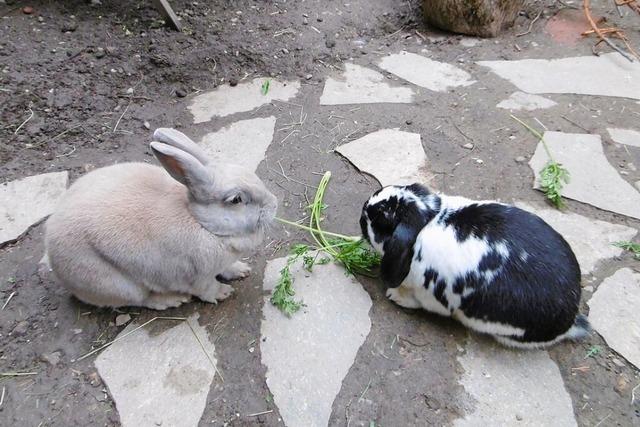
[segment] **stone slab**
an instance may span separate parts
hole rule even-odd
[[[497,106],[499,108],[511,110],[520,110],[533,111],[533,110],[550,108],[558,104],[551,100],[538,95],[527,94],[523,92],[518,91],[511,94],[509,98],[500,102]]]
[[[574,416],[571,398],[565,388],[560,371],[546,351],[535,350],[529,351],[520,351],[508,349],[480,337],[470,336],[464,352],[457,359],[465,371],[460,381],[466,391],[475,401],[463,418],[455,420],[453,424],[458,427],[507,426],[555,426],[568,427],[577,426]]]
[[[410,184],[417,182],[426,183],[429,179],[427,173],[427,158],[422,145],[420,135],[395,129],[382,129],[336,148],[337,152],[344,156],[360,170],[373,176],[384,186]]]
[[[316,266],[310,274],[297,263],[290,268],[294,279],[295,298],[303,300],[306,305],[289,319],[269,302],[269,296],[265,297],[260,345],[263,364],[267,367],[266,381],[286,426],[291,427],[327,427],[333,402],[340,390],[342,382],[354,362],[358,350],[365,340],[371,328],[371,322],[368,314],[372,304],[370,297],[353,277],[346,276],[342,268],[331,263]],[[281,268],[285,265],[286,258],[278,258],[267,263],[264,278],[264,290],[271,291],[277,282]]]
[[[214,117],[222,117],[241,112],[247,112],[276,100],[286,101],[295,97],[300,89],[300,83],[296,81],[279,82],[271,79],[257,78],[249,82],[239,84],[234,87],[227,85],[221,86],[211,91],[200,94],[194,98],[188,108],[192,115],[196,124],[209,121]],[[266,80],[270,80],[269,89],[266,94],[262,94],[262,85]]]
[[[545,132],[544,137],[555,160],[563,165],[571,173],[570,181],[562,190],[563,196],[586,203],[602,209],[640,219],[640,194],[632,185],[625,181],[609,163],[604,153],[600,136],[589,134],[573,134],[557,132]],[[529,163],[535,174],[535,188],[539,188],[539,172],[547,164],[548,157],[541,142]]]
[[[157,320],[151,324],[114,343],[100,354],[95,363],[98,370],[115,402],[123,427],[156,427],[160,425],[176,427],[194,427],[198,425],[206,404],[207,396],[216,371],[215,347],[209,338],[206,330],[197,323],[198,315],[195,314],[173,327],[158,334],[151,335],[147,328],[156,328],[160,322],[174,322],[170,320]],[[132,322],[118,336],[124,335],[138,326]],[[199,336],[202,346],[198,341],[194,333]]]
[[[604,280],[598,287],[592,297],[588,302],[590,308],[589,317],[592,326],[605,340],[609,346],[625,358],[637,368],[640,369],[640,318],[637,313],[640,306],[640,274],[628,268],[623,268]]]
[[[621,255],[624,250],[612,245],[619,241],[629,241],[639,232],[635,229],[624,225],[609,223],[604,221],[593,219],[573,213],[560,211],[556,209],[535,207],[518,201],[516,206],[536,214],[562,235],[571,246],[579,262],[582,274],[592,273],[598,262]]]
[[[572,57],[556,59],[530,59],[511,61],[480,61],[478,64],[489,68],[501,77],[509,81],[522,91],[533,94],[555,93],[560,94],[565,93],[587,95],[594,95],[640,99],[640,62],[634,60],[633,64],[616,52],[597,56]]]
[[[68,180],[68,173],[64,171],[31,176],[21,179],[0,184],[0,244],[17,239],[33,225],[41,221],[53,212],[59,199],[66,191]]]
[[[607,128],[607,130],[612,139],[617,143],[636,147],[640,147],[640,132],[635,130],[630,129],[614,128]]]
[[[452,88],[471,85],[476,82],[471,79],[471,75],[465,71],[459,68],[449,64],[432,60],[423,56],[407,52],[403,52],[396,54],[392,54],[385,57],[379,62],[379,67],[397,76],[414,84],[436,92],[445,92]]]
[[[211,158],[218,161],[240,164],[254,171],[265,157],[266,151],[273,138],[276,121],[276,117],[267,117],[238,121],[218,131],[207,134],[200,140],[200,145]]]
[[[378,72],[352,63],[345,63],[345,71],[340,79],[327,78],[320,101],[320,105],[362,104],[360,103],[412,103],[414,94],[412,89],[405,87],[393,87],[386,83],[384,76]]]

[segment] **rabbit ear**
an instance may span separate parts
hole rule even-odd
[[[400,223],[395,229],[394,233],[384,245],[384,253],[381,262],[381,276],[383,281],[387,287],[392,288],[398,287],[409,273],[413,256],[413,248],[418,234],[415,229],[404,223]]]
[[[213,181],[203,164],[190,154],[175,147],[159,142],[151,142],[150,145],[155,155],[161,163],[166,171],[175,179],[187,187],[196,200],[203,201],[210,201],[212,198],[212,193]]]
[[[188,153],[195,157],[198,161],[204,165],[208,165],[209,159],[205,152],[192,140],[187,136],[178,130],[171,128],[157,128],[153,135],[153,140],[170,145]]]

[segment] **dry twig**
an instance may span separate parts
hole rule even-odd
[[[583,0],[583,7],[585,15],[591,26],[593,30],[598,36],[600,38],[600,42],[604,42],[631,62],[635,59],[615,44],[609,38],[605,36],[605,32],[604,32],[598,27],[591,14],[590,5],[590,0]],[[623,40],[629,49],[630,47],[627,42],[623,38],[624,36],[619,29],[616,32],[619,38],[623,39]],[[640,59],[635,53],[634,51],[634,56]],[[632,52],[634,50],[630,49]]]

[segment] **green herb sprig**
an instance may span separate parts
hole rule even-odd
[[[303,267],[311,273],[314,265],[326,264],[332,260],[344,266],[347,274],[373,276],[372,272],[380,263],[380,256],[359,236],[349,236],[325,231],[321,229],[322,213],[327,207],[323,203],[324,194],[332,173],[328,171],[323,176],[318,186],[313,202],[309,207],[310,211],[310,220],[308,226],[282,219],[276,218],[281,223],[303,229],[309,232],[316,245],[307,245],[299,244],[294,246],[285,266],[280,272],[280,276],[270,299],[271,303],[289,317],[304,306],[303,301],[294,299],[293,280],[290,267],[302,257]],[[320,257],[321,252],[329,257]]]
[[[541,188],[548,199],[556,208],[560,209],[564,207],[564,201],[561,194],[563,188],[565,184],[569,183],[570,179],[570,174],[568,170],[564,168],[561,164],[555,161],[546,142],[540,133],[524,122],[513,115],[511,117],[522,125],[534,135],[543,145],[549,159],[544,168],[540,170],[540,184]]]
[[[640,244],[631,242],[629,241],[620,241],[613,243],[613,245],[623,249],[624,250],[629,251],[633,253],[636,260],[640,260]]]

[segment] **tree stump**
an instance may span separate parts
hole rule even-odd
[[[423,0],[423,9],[426,20],[430,25],[452,32],[483,37],[495,37],[504,29],[512,26],[519,12],[523,7],[526,0]]]

